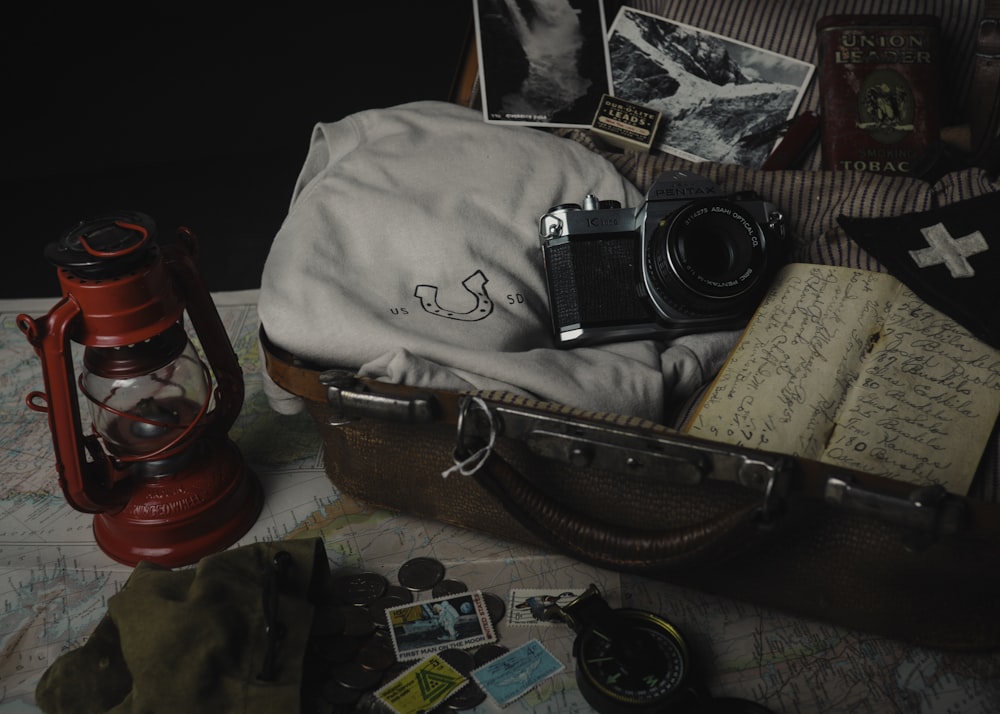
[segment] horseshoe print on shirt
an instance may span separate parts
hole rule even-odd
[[[462,287],[476,298],[476,303],[470,310],[455,310],[441,305],[438,301],[438,286],[423,284],[416,286],[414,294],[420,300],[422,308],[428,313],[450,319],[462,321],[478,321],[484,319],[490,315],[494,308],[494,304],[485,287],[488,281],[482,271],[478,270],[462,281]]]

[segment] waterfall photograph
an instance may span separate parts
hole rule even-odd
[[[485,121],[514,124],[559,127],[590,126],[602,94],[610,93],[611,78],[603,0],[475,0],[475,13],[480,69],[480,83]]]

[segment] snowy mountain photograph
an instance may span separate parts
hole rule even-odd
[[[603,0],[476,0],[474,7],[479,52],[481,92],[485,119],[489,121],[542,126],[590,126],[602,94],[610,94],[610,74]]]
[[[785,123],[795,115],[803,94],[815,71],[816,66],[655,15],[623,7],[612,24],[608,40],[614,96],[662,112],[660,135],[656,138],[657,149],[693,160],[733,163],[756,168],[764,162],[778,139]]]

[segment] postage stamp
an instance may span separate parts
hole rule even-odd
[[[548,618],[544,614],[546,608],[555,605],[565,605],[584,591],[529,589],[512,589],[510,594],[507,625],[545,625],[556,624],[564,626],[562,622]]]
[[[468,683],[467,679],[438,655],[431,655],[412,667],[377,691],[375,696],[395,714],[416,714],[430,711]]]
[[[472,671],[471,676],[487,694],[501,706],[506,706],[520,697],[547,678],[556,674],[564,669],[564,665],[535,638],[523,645],[510,651]]]
[[[417,660],[445,649],[456,648],[465,649],[496,641],[496,635],[487,605],[481,592],[475,591],[396,606],[386,610],[387,618],[398,661]]]

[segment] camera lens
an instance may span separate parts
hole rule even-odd
[[[667,302],[697,313],[711,314],[721,309],[731,309],[731,302],[749,299],[748,293],[765,286],[764,275],[767,264],[765,237],[761,228],[745,210],[735,203],[723,199],[690,203],[660,223],[649,243],[648,263],[655,288]]]
[[[734,280],[739,275],[734,273],[734,269],[740,269],[746,262],[746,251],[743,244],[733,240],[731,236],[723,231],[714,230],[710,227],[697,236],[687,229],[676,236],[676,248],[680,261],[696,274],[711,282],[720,284]]]

